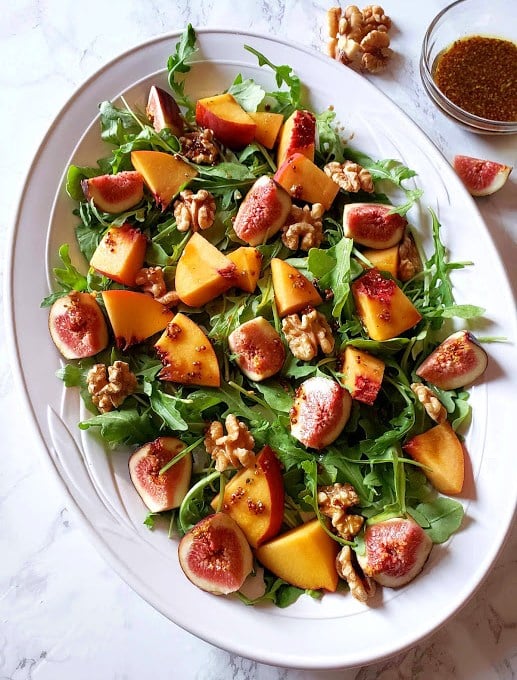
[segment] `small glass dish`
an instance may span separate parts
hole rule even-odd
[[[481,134],[517,134],[517,121],[492,120],[475,115],[458,106],[445,96],[435,83],[433,77],[436,61],[440,54],[457,40],[474,36],[480,36],[502,39],[517,43],[517,2],[506,0],[458,0],[442,10],[431,22],[424,37],[420,61],[420,72],[424,88],[431,99],[442,112],[469,131]]]

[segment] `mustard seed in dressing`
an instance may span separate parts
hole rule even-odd
[[[517,121],[517,44],[508,40],[479,36],[470,36],[456,41],[437,57],[434,68],[433,78],[437,86],[445,96],[455,104],[470,113],[490,120],[507,121]]]

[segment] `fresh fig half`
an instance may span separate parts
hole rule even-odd
[[[179,562],[186,576],[193,584],[206,591],[218,595],[231,593],[240,589],[253,568],[253,555],[244,534],[237,524],[229,515],[220,512],[205,517],[183,536],[178,547]]]
[[[138,204],[143,199],[144,187],[143,178],[137,171],[124,171],[112,175],[106,174],[82,180],[81,185],[86,200],[93,200],[94,205],[101,210],[107,213],[114,214],[126,211]]]
[[[416,371],[416,375],[435,386],[445,390],[457,389],[473,382],[483,374],[487,367],[488,361],[487,353],[477,342],[474,336],[469,331],[463,330],[454,333],[444,340],[423,362]]]
[[[332,379],[320,376],[316,376],[304,381],[296,390],[294,402],[290,412],[290,434],[307,447],[321,449],[330,444],[338,437],[349,419],[352,403],[352,399],[348,391]]]
[[[229,335],[228,342],[230,349],[236,356],[235,360],[241,371],[249,378],[254,381],[262,381],[274,375],[282,368],[286,354],[284,346],[279,335],[271,323],[263,317],[259,316],[241,325]]]
[[[291,209],[291,199],[287,191],[270,176],[264,175],[256,180],[246,195],[240,206],[233,225],[235,233],[243,241],[252,246],[256,246],[266,242],[271,237],[284,225]]]
[[[158,132],[167,127],[176,136],[180,136],[184,130],[184,120],[181,114],[181,111],[176,101],[169,93],[158,87],[153,85],[150,89],[146,109],[146,113],[156,131]]]
[[[161,512],[179,507],[189,488],[192,466],[192,457],[190,453],[185,455],[161,475],[160,470],[185,448],[185,444],[175,437],[161,437],[146,444],[132,454],[129,460],[129,467],[130,477],[136,490],[149,510],[153,512]]]
[[[498,162],[461,155],[456,155],[453,160],[453,167],[469,192],[473,196],[485,196],[493,194],[504,186],[512,170],[512,167]]]
[[[422,569],[428,557],[432,547],[432,540],[414,520],[402,518],[394,518],[369,526],[364,533],[365,554],[357,554],[358,561],[365,575],[371,577],[380,584],[387,587],[396,588],[406,584],[415,578]]]
[[[394,206],[378,203],[352,203],[345,205],[343,215],[343,223],[344,235],[359,244],[373,249],[387,249],[399,243],[404,235],[407,224],[406,218],[392,211]]]
[[[91,357],[106,348],[109,339],[106,321],[100,306],[91,294],[77,291],[73,291],[54,302],[49,312],[49,329],[52,340],[65,359],[75,359]]]

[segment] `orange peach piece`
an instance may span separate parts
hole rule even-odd
[[[446,421],[420,434],[413,437],[403,446],[403,450],[415,460],[425,466],[422,470],[438,492],[450,495],[458,494],[462,491],[464,480],[464,449],[459,439],[447,420]]]
[[[95,251],[90,261],[90,266],[97,271],[111,279],[129,287],[134,286],[137,272],[142,268],[144,261],[147,245],[147,238],[140,230],[127,223],[119,227],[112,227],[106,232]]]
[[[226,93],[200,99],[196,102],[196,123],[201,127],[208,128],[212,130],[216,138],[223,144],[232,149],[239,149],[252,142],[255,136],[256,124],[249,114],[242,108],[230,93]]]
[[[309,280],[294,267],[285,261],[274,257],[271,261],[271,268],[272,278],[275,300],[278,312],[281,317],[298,312],[308,306],[316,306],[322,303],[322,299],[315,287]]]
[[[354,281],[351,287],[357,312],[363,323],[370,338],[379,341],[387,340],[398,336],[416,325],[422,318],[418,311],[392,278],[384,278],[377,269],[371,269]]]
[[[115,338],[115,343],[118,348],[125,350],[130,346],[139,343],[165,328],[174,315],[169,309],[147,294],[134,291],[114,290],[102,291],[102,296]]]
[[[385,366],[384,362],[380,359],[368,353],[349,345],[345,349],[341,356],[342,363],[343,383],[344,387],[349,391],[353,399],[360,401],[369,405],[373,404],[381,387]]]
[[[270,447],[266,445],[259,454],[254,465],[241,470],[225,485],[222,507],[222,511],[231,516],[240,527],[252,547],[256,547],[277,535],[282,525],[284,509],[284,489],[282,472],[280,464],[276,455]],[[211,503],[214,512],[219,508],[219,494]]]
[[[256,248],[242,246],[226,255],[235,265],[237,269],[236,273],[235,286],[246,292],[250,293],[254,293],[261,271],[262,255]]]
[[[146,185],[153,195],[155,201],[162,211],[166,209],[176,194],[182,189],[198,174],[195,168],[178,157],[165,152],[141,150],[131,152],[131,162],[133,166],[142,176]]]
[[[335,561],[339,548],[338,543],[331,538],[321,526],[317,518],[282,534],[254,550],[259,562],[277,576],[289,583],[300,588],[314,590],[322,588],[333,593],[336,590],[339,578],[336,570]]]
[[[309,159],[301,153],[295,153],[282,163],[273,177],[293,198],[311,203],[321,203],[326,211],[330,208],[339,190],[339,186],[334,182],[316,165]]]
[[[391,274],[394,278],[398,278],[399,256],[399,245],[395,245],[385,249],[366,249],[362,251],[362,254],[369,260],[372,265],[380,271],[385,271]]]
[[[279,113],[261,111],[259,112],[250,112],[249,115],[256,124],[255,136],[255,140],[266,148],[271,149],[274,147],[278,134],[283,123],[283,115]]]
[[[187,385],[197,385],[217,387],[220,385],[220,370],[216,354],[209,340],[199,326],[188,317],[181,313],[177,313],[167,326],[164,332],[154,346],[164,366],[158,375],[161,380],[176,382]]]
[[[196,231],[188,241],[178,262],[175,278],[175,290],[183,303],[193,307],[201,306],[223,293],[235,284],[237,268],[235,264],[212,244]]]
[[[312,161],[314,161],[316,129],[316,119],[312,112],[305,110],[295,110],[284,123],[281,130],[278,142],[277,157],[277,166],[281,166],[283,162],[296,153],[301,153]]]

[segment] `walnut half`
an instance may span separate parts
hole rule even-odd
[[[301,318],[296,314],[292,314],[285,317],[282,321],[282,329],[290,350],[295,357],[303,361],[310,361],[317,355],[320,348],[325,355],[333,353],[335,341],[330,327],[324,315],[314,309],[309,312],[303,313]]]
[[[191,228],[193,232],[210,228],[214,224],[216,209],[216,204],[213,195],[204,188],[195,193],[190,190],[181,191],[179,197],[174,203],[174,216],[176,220],[178,231],[184,232]]]
[[[222,423],[214,420],[210,425],[205,436],[205,448],[215,462],[216,471],[222,472],[228,468],[247,467],[253,464],[255,460],[255,455],[253,451],[254,439],[245,424],[238,421],[235,415],[230,414],[226,417],[225,424],[227,432],[225,436]]]
[[[93,402],[98,409],[100,413],[107,413],[120,406],[129,395],[136,391],[137,387],[137,383],[136,376],[130,371],[129,366],[126,362],[116,361],[111,365],[106,368],[105,364],[96,364],[89,370],[86,378],[88,391],[91,394]]]

